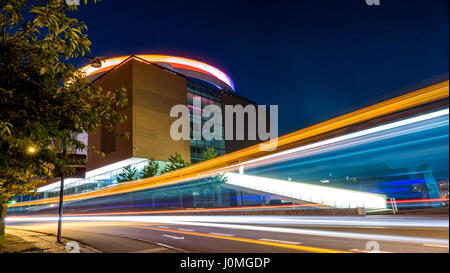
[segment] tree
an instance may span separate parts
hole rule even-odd
[[[118,179],[119,183],[129,181],[135,180],[137,178],[138,174],[137,168],[131,167],[131,165],[129,165],[123,168],[123,171],[120,175],[119,173]]]
[[[215,191],[219,191],[220,190],[220,186],[227,181],[227,178],[223,175],[225,174],[220,174],[218,175],[209,177],[208,179],[207,177],[208,182],[212,184],[213,185],[212,189]],[[209,147],[203,152],[202,157],[204,161],[212,159],[217,157],[218,156],[218,152],[216,152],[213,146]]]
[[[202,157],[204,161],[212,159],[218,156],[218,152],[216,151],[215,151],[214,147],[210,146],[212,147],[208,147],[202,154]]]
[[[148,165],[146,165],[143,169],[141,173],[141,178],[146,178],[156,176],[158,173],[159,167],[159,163],[155,160],[153,158],[149,160]]]
[[[176,153],[175,154],[170,156],[168,160],[169,162],[169,164],[165,167],[163,172],[165,173],[179,169],[186,167],[190,165],[190,163],[185,161],[184,160],[180,154]]]
[[[85,33],[87,25],[70,16],[76,11],[76,6],[68,6],[64,0],[0,0],[0,219],[0,240],[4,235],[4,217],[6,213],[6,203],[13,195],[33,194],[37,186],[51,176],[62,172],[66,173],[72,170],[66,166],[71,153],[87,148],[83,142],[77,140],[76,135],[85,132],[92,132],[101,125],[112,130],[118,122],[123,122],[127,117],[119,110],[127,104],[127,93],[123,88],[116,90],[104,90],[91,84],[83,73],[77,71],[70,62],[83,56],[89,50],[91,43]],[[127,137],[127,133],[120,133],[120,137]]]

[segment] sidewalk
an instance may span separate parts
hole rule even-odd
[[[57,244],[55,236],[43,233],[23,230],[6,228],[6,239],[4,244],[0,246],[0,253],[71,253],[95,253],[99,251],[87,246],[63,238],[63,244]]]

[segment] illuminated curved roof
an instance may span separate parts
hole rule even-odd
[[[161,65],[174,71],[187,76],[207,81],[224,89],[230,89],[235,91],[234,83],[228,75],[219,69],[205,63],[191,59],[180,57],[161,55],[133,55],[131,56],[123,56],[106,59],[102,62],[102,66],[99,68],[95,68],[90,65],[84,66],[80,70],[84,72],[89,76],[99,73],[108,71],[115,67],[132,56],[146,61]]]

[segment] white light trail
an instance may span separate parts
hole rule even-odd
[[[400,127],[427,120],[447,115],[449,115],[449,108],[415,117],[386,124],[368,129],[337,137],[307,145],[287,150],[282,152],[276,153],[270,155],[247,161],[236,165],[244,165],[253,163],[273,158],[282,156],[293,153],[326,145],[340,142],[380,132]]]
[[[228,229],[248,230],[270,232],[297,234],[304,235],[333,237],[353,239],[393,241],[412,243],[427,244],[449,245],[448,239],[441,239],[417,237],[363,233],[345,232],[340,232],[324,230],[317,230],[301,228],[291,228],[255,225],[269,222],[273,225],[283,223],[288,219],[295,220],[290,223],[296,222],[299,223],[310,220],[316,221],[315,225],[321,221],[320,225],[333,226],[335,225],[340,226],[342,222],[346,222],[345,226],[392,227],[446,227],[448,230],[448,220],[405,217],[384,217],[380,218],[374,217],[293,217],[267,216],[262,217],[246,216],[150,216],[68,216],[62,218],[66,222],[119,222],[124,223],[129,222],[177,224],[175,225],[212,227]],[[22,222],[56,222],[58,217],[6,217],[7,223]],[[228,224],[223,222],[236,223],[234,224]]]
[[[229,184],[251,189],[279,195],[305,201],[322,204],[333,207],[342,208],[355,208],[362,207],[374,209],[386,209],[386,196],[384,195],[363,192],[343,189],[327,186],[312,185],[312,184],[288,181],[263,177],[237,174],[235,173],[225,173],[226,183]]]

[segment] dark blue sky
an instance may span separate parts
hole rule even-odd
[[[90,0],[88,6],[80,6],[77,17],[86,22],[89,36],[93,44],[91,55],[109,57],[132,54],[168,54],[191,58],[206,62],[221,69],[231,76],[235,83],[237,92],[261,104],[279,104],[280,134],[284,134],[399,94],[396,90],[449,71],[449,0],[381,0],[381,6],[367,6],[364,0],[305,0],[291,1],[277,0],[251,1],[161,0],[140,1],[136,0],[104,0],[94,5]]]

